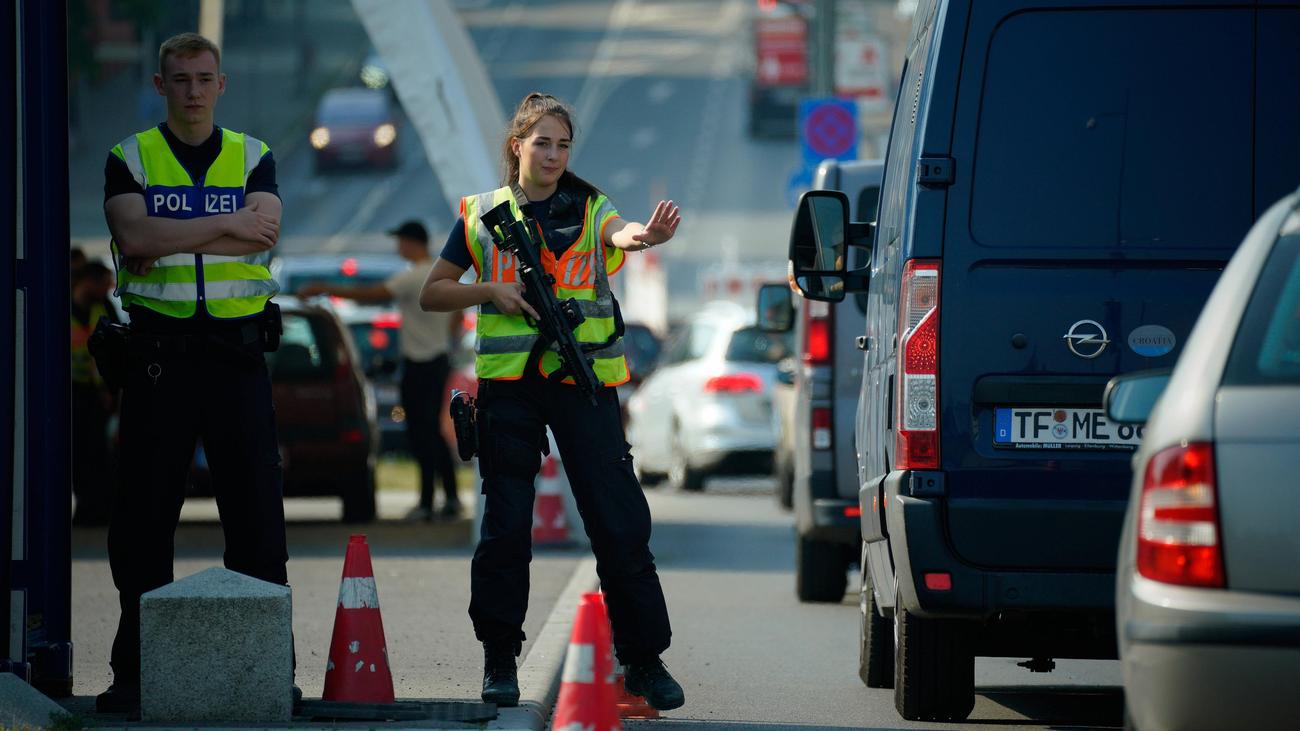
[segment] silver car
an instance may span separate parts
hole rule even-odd
[[[701,491],[706,477],[725,474],[770,474],[777,434],[772,414],[772,390],[778,379],[777,364],[791,352],[788,335],[765,333],[754,325],[754,312],[734,303],[710,303],[681,327],[663,350],[656,370],[629,399],[628,437],[643,484],[654,484],[666,476],[675,489]]]
[[[1111,420],[1132,425],[1146,421],[1142,446],[1134,457],[1134,480],[1119,553],[1116,600],[1117,622],[1129,727],[1144,729],[1252,729],[1294,727],[1300,715],[1300,498],[1296,476],[1300,474],[1300,191],[1269,209],[1257,222],[1220,277],[1172,373],[1144,372],[1117,377],[1108,385],[1106,403]]]

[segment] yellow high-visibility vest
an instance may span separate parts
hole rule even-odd
[[[111,246],[118,265],[118,292],[124,306],[142,306],[168,317],[185,318],[194,316],[201,301],[210,316],[225,319],[249,317],[261,313],[267,301],[279,291],[269,271],[270,251],[243,256],[179,253],[159,258],[148,275],[138,276],[126,269],[115,241]],[[172,152],[159,126],[125,138],[111,152],[124,162],[143,190],[148,215],[184,219],[235,212],[244,206],[244,189],[249,176],[269,149],[260,139],[222,128],[221,150],[213,164],[195,181]]]
[[[91,305],[86,323],[79,322],[74,315],[70,317],[71,339],[71,379],[73,383],[84,385],[100,385],[102,381],[88,346],[89,340],[101,318],[107,317],[107,310],[104,304],[98,302]]]
[[[604,227],[619,214],[603,194],[593,194],[586,199],[582,232],[572,246],[558,257],[545,245],[540,246],[539,258],[544,270],[554,278],[556,299],[575,299],[586,319],[574,332],[579,343],[598,344],[606,342],[616,331],[614,304],[608,277],[622,267],[624,252],[613,247],[609,250],[602,244]],[[479,306],[477,322],[476,373],[480,379],[511,380],[522,379],[529,355],[541,335],[523,316],[501,313],[491,301]],[[517,262],[514,257],[495,248],[490,231],[479,219],[483,213],[508,200],[515,218],[522,220],[520,209],[511,188],[503,187],[496,190],[462,198],[460,209],[465,225],[467,244],[480,282],[517,282]],[[608,347],[591,353],[597,378],[606,386],[620,385],[630,379],[621,338]],[[542,374],[548,376],[560,369],[562,362],[552,347],[544,352],[539,362]]]

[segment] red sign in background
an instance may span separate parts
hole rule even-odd
[[[805,21],[796,17],[779,18],[758,18],[754,20],[756,58],[755,76],[761,84],[772,86],[798,85],[806,83],[808,76],[807,49],[807,29]]]

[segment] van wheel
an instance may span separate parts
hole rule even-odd
[[[892,688],[894,684],[894,641],[892,623],[881,615],[875,596],[866,553],[867,545],[864,541],[861,557],[861,582],[859,608],[860,612],[860,644],[859,677],[868,688]]]
[[[814,540],[800,536],[797,540],[796,555],[796,592],[799,600],[806,602],[839,602],[843,600],[847,584],[848,560],[844,546],[840,544]]]
[[[347,486],[342,496],[343,506],[342,522],[347,523],[365,523],[373,521],[376,516],[376,484],[374,467],[370,465],[362,478]]]
[[[907,612],[896,594],[893,626],[895,643],[894,690],[895,707],[902,717],[909,720],[960,721],[966,719],[974,705],[973,655],[967,626],[960,621],[923,618]]]

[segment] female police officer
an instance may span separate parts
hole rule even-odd
[[[683,705],[684,693],[659,660],[671,636],[665,601],[649,547],[651,520],[647,503],[635,477],[623,433],[615,388],[629,378],[621,342],[591,353],[597,378],[602,382],[593,405],[574,386],[546,377],[562,368],[558,355],[547,349],[529,319],[539,316],[525,301],[514,258],[496,248],[481,214],[507,200],[514,215],[535,219],[543,236],[539,260],[554,279],[559,299],[577,298],[587,319],[575,332],[580,342],[604,343],[617,332],[617,316],[607,277],[622,265],[624,253],[662,244],[672,237],[681,219],[677,206],[661,200],[646,225],[624,221],[602,193],[566,169],[574,130],[568,109],[552,96],[532,92],[520,102],[504,140],[505,185],[497,190],[461,199],[461,215],[420,296],[425,310],[455,310],[479,304],[476,370],[479,380],[480,467],[486,504],[480,539],[472,564],[470,616],[485,651],[483,700],[513,706],[518,700],[515,659],[519,653],[528,594],[534,482],[551,427],[594,551],[612,625],[615,652],[625,668],[625,687],[662,711]],[[472,265],[478,275],[475,284],[459,284],[459,278]]]

